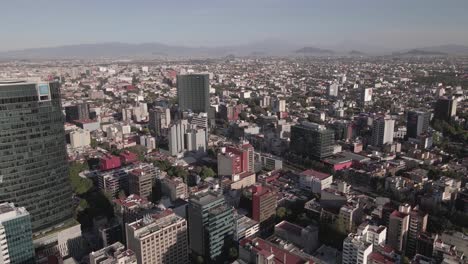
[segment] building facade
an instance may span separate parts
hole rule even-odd
[[[187,74],[185,75],[177,75],[177,88],[178,102],[180,110],[191,110],[196,113],[203,112],[208,113],[210,105],[209,88],[209,74]]]
[[[0,206],[0,263],[8,264],[9,263],[34,263],[34,257],[35,255],[32,240],[31,217],[24,207],[17,207],[12,203],[2,203]]]
[[[55,82],[48,83],[2,82],[0,86],[0,201],[9,201],[20,207],[25,207],[31,216],[32,228],[34,232],[60,224],[73,216],[71,201],[72,191],[68,176],[68,165],[64,127],[64,119],[60,99],[59,83]]]
[[[302,124],[293,126],[291,128],[291,140],[290,147],[293,152],[297,154],[302,156],[307,157],[314,159],[322,159],[333,155],[334,135],[334,131],[327,129],[322,125],[317,124],[308,122],[303,122]]]

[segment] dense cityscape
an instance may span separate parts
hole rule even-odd
[[[98,0],[17,0],[0,2],[0,192],[0,264],[468,264],[468,0],[286,0],[172,0]]]
[[[468,82],[467,59],[439,57],[361,57],[235,58],[197,60],[122,62],[117,61],[5,62],[0,65],[3,81],[0,85],[1,119],[1,184],[0,237],[8,246],[2,253],[3,263],[370,263],[465,263],[468,250],[467,128],[468,124],[466,89]]]

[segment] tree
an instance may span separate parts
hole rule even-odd
[[[287,209],[284,207],[279,207],[278,209],[277,207],[276,214],[279,219],[283,219],[285,218],[287,213]]]
[[[73,191],[77,194],[82,194],[87,192],[93,187],[93,183],[90,179],[81,177],[79,174],[84,171],[88,169],[87,163],[72,162],[70,165],[69,172],[69,177]]]
[[[238,251],[236,247],[230,247],[229,250],[229,259],[233,260],[237,259],[238,255]]]
[[[204,260],[202,256],[197,256],[196,259],[196,263],[199,264],[203,264],[204,262]]]
[[[204,166],[203,166],[200,173],[200,177],[203,179],[210,178],[208,177],[213,177],[217,174],[213,171],[214,170],[208,167]]]

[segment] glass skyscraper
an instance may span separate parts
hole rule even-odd
[[[326,129],[325,126],[309,122],[302,122],[302,123],[291,127],[291,140],[290,147],[293,152],[299,155],[313,159],[319,160],[333,155],[334,135],[334,130]]]
[[[204,112],[208,113],[210,107],[209,84],[209,74],[187,74],[185,75],[177,75],[177,91],[179,108],[184,111],[185,110],[191,110],[196,113]]]
[[[0,248],[0,263],[34,263],[34,250],[32,240],[31,219],[29,214],[24,207],[17,207],[12,203],[2,203],[0,206],[0,244],[2,245]]]
[[[16,205],[27,209],[31,216],[32,228],[33,232],[41,231],[58,224],[72,217],[71,197],[72,193],[68,177],[68,168],[64,129],[64,119],[60,100],[59,83],[55,82],[48,83],[10,82],[0,82],[0,201],[12,202]]]

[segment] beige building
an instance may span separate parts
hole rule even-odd
[[[86,130],[81,129],[77,130],[70,132],[70,144],[72,148],[77,148],[90,146],[91,142],[90,132],[87,130]]]
[[[127,247],[135,253],[138,263],[178,263],[183,264],[188,263],[188,247],[187,224],[186,220],[178,216],[169,209],[158,214],[146,216],[142,219],[126,225],[126,233]]]
[[[130,250],[126,250],[124,245],[119,242],[112,244],[97,251],[89,253],[90,264],[137,264],[136,256],[135,256],[134,252]]]
[[[171,201],[173,201],[179,198],[184,199],[188,197],[187,190],[187,186],[183,181],[181,178],[175,178],[177,177],[172,178],[168,176],[166,176],[162,181],[162,190],[163,194],[169,197]]]
[[[151,195],[152,191],[152,186],[156,176],[156,171],[154,167],[150,166],[142,166],[129,172],[128,176],[129,186],[129,190],[130,194],[136,194],[143,198],[147,198]]]

